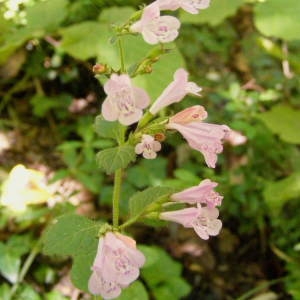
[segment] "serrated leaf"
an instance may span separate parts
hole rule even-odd
[[[77,215],[73,214],[67,214],[60,217],[58,217],[56,222],[47,229],[44,235],[43,240],[44,245],[43,252],[47,255],[58,255],[62,256],[75,255],[85,254],[87,250],[85,245],[93,244],[95,243],[97,234],[100,226],[98,223],[82,216]]]
[[[271,110],[262,114],[258,115],[258,118],[261,119],[272,132],[278,134],[282,140],[294,144],[300,144],[300,110],[293,109],[292,107],[286,105],[278,104],[280,105],[273,106]]]
[[[297,0],[289,0],[287,6],[287,2],[280,0],[270,0],[259,3],[255,6],[255,25],[264,35],[268,36],[272,36],[280,38],[287,40],[298,40],[300,35],[300,25],[299,21],[300,9],[300,2]]]
[[[129,201],[130,210],[130,214],[131,218],[136,217],[143,214],[149,207],[150,205],[154,204],[164,198],[168,198],[174,191],[174,189],[169,187],[151,187],[141,192],[138,192],[131,197]]]
[[[108,174],[112,174],[113,173],[117,170],[121,168],[125,168],[131,162],[135,161],[136,157],[136,154],[134,150],[134,147],[130,145],[124,145],[116,147],[107,149],[98,152],[96,159],[99,166],[102,169]]]
[[[97,250],[98,242],[97,236],[100,226],[100,224],[84,217],[73,214],[68,214],[57,218],[57,222],[49,227],[44,234],[43,241],[44,244],[43,251],[46,255],[71,256],[73,259],[73,266],[71,271],[71,275],[73,282],[78,288],[88,292],[88,288],[87,286],[88,280],[91,274],[91,266]]]
[[[266,202],[271,209],[272,212],[278,213],[285,203],[289,200],[296,198],[300,196],[300,172],[297,172],[286,178],[275,182],[271,182],[267,184],[263,192],[263,195]]]
[[[112,122],[104,120],[102,116],[100,115],[98,116],[97,116],[95,120],[94,127],[95,130],[98,135],[104,138],[110,138],[120,142],[121,141],[123,136],[126,129],[126,127],[121,125],[118,121]]]
[[[182,10],[180,12],[180,19],[183,23],[187,23],[200,24],[207,23],[214,26],[218,25],[224,21],[228,17],[235,14],[237,10],[246,0],[222,0],[220,1],[216,0],[212,1],[210,7],[204,10],[201,10],[199,14],[190,14]]]

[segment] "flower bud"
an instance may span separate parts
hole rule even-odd
[[[110,72],[110,68],[105,64],[100,64],[98,63],[94,65],[92,71],[94,72],[92,73],[99,74],[103,74],[108,73]]]

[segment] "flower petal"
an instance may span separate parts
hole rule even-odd
[[[108,96],[104,101],[102,105],[102,109],[101,112],[104,119],[108,121],[116,121],[118,118],[119,114],[115,107],[111,102]]]
[[[94,271],[91,276],[88,283],[88,288],[91,293],[95,295],[101,295],[103,298],[108,299],[113,299],[118,297],[121,293],[121,289],[119,285],[114,282],[110,282],[103,279],[102,274],[95,271]]]
[[[189,207],[191,208],[187,208],[179,210],[174,211],[164,212],[160,214],[159,218],[164,220],[176,222],[181,224],[185,227],[191,227],[193,226],[192,223],[194,219],[198,216],[199,211],[198,209],[194,207]]]
[[[150,103],[151,101],[149,96],[146,91],[141,88],[135,87],[133,87],[133,91],[136,104],[136,107],[142,109],[146,108]]]

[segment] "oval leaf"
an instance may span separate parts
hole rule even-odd
[[[134,152],[134,147],[130,145],[124,145],[113,148],[106,149],[99,152],[98,153],[96,158],[99,166],[102,169],[108,174],[112,174],[113,173],[117,170],[123,168],[124,168],[131,162],[135,161],[136,157],[135,150]]]

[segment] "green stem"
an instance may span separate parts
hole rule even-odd
[[[12,98],[13,94],[24,90],[29,88],[32,84],[31,82],[28,82],[30,76],[29,75],[25,75],[20,81],[13,86],[10,90],[6,91],[5,95],[4,95],[2,100],[0,103],[0,112],[1,112]]]
[[[246,300],[251,298],[249,297],[251,297],[260,291],[265,289],[266,288],[270,286],[278,283],[286,279],[286,277],[282,277],[261,284],[247,292],[238,298],[236,299],[239,300]]]
[[[118,169],[115,173],[114,181],[113,200],[113,226],[116,230],[118,228],[119,222],[119,207],[120,197],[122,178],[122,169]]]
[[[139,214],[138,216],[130,219],[124,223],[120,226],[119,225],[119,229],[123,229],[129,226],[137,221],[141,216]]]
[[[124,51],[124,50],[121,37],[119,37],[118,42],[120,56],[121,66],[121,73],[126,73],[125,66]]]
[[[17,280],[12,287],[9,295],[8,300],[13,299],[14,296],[21,283],[23,282],[24,278],[25,277],[35,258],[40,251],[42,240],[41,238],[40,238],[35,245],[28,256],[21,269]]]
[[[139,122],[137,128],[138,129],[139,129],[143,127],[146,125],[153,119],[154,115],[152,114],[151,114],[148,110]]]

